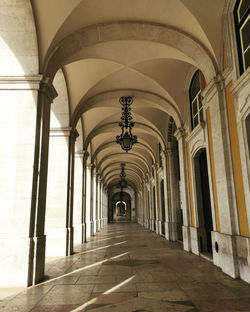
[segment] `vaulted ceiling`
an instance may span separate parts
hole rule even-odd
[[[67,85],[69,108],[69,126],[82,126],[82,147],[90,152],[92,161],[101,173],[107,185],[112,185],[119,179],[120,163],[125,161],[127,178],[132,186],[139,188],[141,180],[150,169],[152,164],[158,157],[158,144],[161,144],[163,151],[167,146],[167,140],[169,120],[172,116],[177,127],[188,124],[189,105],[188,90],[191,77],[196,69],[201,69],[208,84],[220,68],[222,49],[221,42],[223,9],[226,0],[125,0],[32,0],[37,31],[40,60],[40,72],[53,81],[59,70],[63,71]],[[129,153],[125,153],[115,142],[116,136],[120,134],[119,122],[121,115],[121,106],[118,99],[122,96],[132,96],[134,101],[131,107],[133,120],[136,124],[132,132],[138,136],[138,142]]]

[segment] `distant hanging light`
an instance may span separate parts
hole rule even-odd
[[[129,121],[133,120],[132,119],[131,112],[131,107],[130,107],[133,102],[133,98],[131,97],[121,97],[119,101],[122,106],[122,115],[121,120],[124,122],[120,122],[119,125],[121,127],[122,131],[121,135],[116,137],[116,142],[121,145],[122,149],[126,151],[127,152],[132,149],[133,144],[137,143],[137,136],[132,134],[132,128],[134,127],[134,123]]]

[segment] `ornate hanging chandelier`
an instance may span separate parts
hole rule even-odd
[[[121,120],[124,122],[119,122],[119,126],[121,127],[122,131],[121,135],[116,137],[116,142],[121,145],[122,149],[126,151],[127,152],[132,149],[133,144],[137,143],[137,136],[132,134],[132,127],[133,129],[135,123],[131,122],[132,118],[131,113],[131,107],[130,107],[133,102],[133,98],[131,97],[121,97],[119,101],[122,106],[122,115]]]

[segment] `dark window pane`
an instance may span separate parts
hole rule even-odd
[[[198,115],[196,115],[194,119],[194,126],[195,128],[198,124]]]
[[[193,116],[197,114],[197,100],[196,98],[193,102]]]
[[[239,8],[239,14],[240,20],[243,18],[248,9],[249,7],[250,9],[250,4],[249,0],[242,0],[241,4]]]
[[[242,36],[243,47],[243,51],[245,51],[250,44],[250,19],[249,17],[247,21],[244,25],[241,30]]]
[[[203,109],[201,109],[199,113],[200,117],[200,122],[204,121],[203,116]]]
[[[244,55],[245,65],[245,69],[249,68],[247,67],[250,66],[250,47]]]
[[[202,106],[202,103],[201,94],[200,92],[198,96],[199,108],[203,107]]]
[[[199,73],[199,71],[197,71],[194,76],[190,87],[190,92],[191,100],[193,100],[193,99],[200,89]]]

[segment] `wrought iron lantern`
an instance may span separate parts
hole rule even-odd
[[[133,129],[135,123],[131,122],[132,118],[131,111],[131,107],[130,107],[133,102],[133,98],[131,97],[121,97],[119,101],[122,106],[122,115],[121,120],[124,122],[119,122],[119,126],[121,127],[122,131],[121,135],[116,137],[116,142],[121,145],[122,149],[126,151],[127,152],[132,149],[133,144],[137,143],[137,136],[132,134],[132,127]]]

